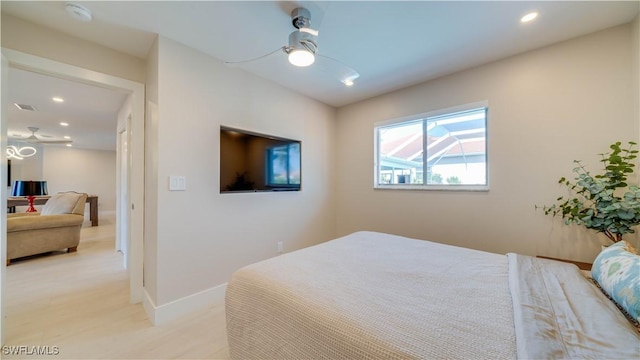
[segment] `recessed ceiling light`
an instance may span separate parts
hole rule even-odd
[[[72,147],[72,144],[66,144],[67,147]]]
[[[62,138],[66,139],[70,139],[70,136],[65,136]]]
[[[60,122],[59,124],[62,126],[69,126],[69,123],[65,122]]]
[[[64,102],[64,99],[60,97],[54,97],[51,99],[55,102],[62,103]]]
[[[538,15],[538,13],[536,12],[531,12],[522,17],[520,20],[522,23],[526,23],[531,21],[535,19]]]

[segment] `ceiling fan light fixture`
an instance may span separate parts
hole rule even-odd
[[[289,52],[288,59],[291,64],[298,67],[306,67],[311,65],[315,62],[315,58],[314,54],[306,50],[302,49],[294,49]]]
[[[354,70],[340,61],[322,54],[318,54],[318,30],[311,28],[311,14],[307,9],[299,7],[293,10],[291,14],[292,24],[296,30],[289,34],[288,45],[283,46],[267,54],[251,59],[239,61],[225,61],[224,64],[239,64],[251,62],[259,60],[281,51],[288,55],[288,61],[293,65],[297,67],[308,67],[316,62],[316,57],[318,57],[320,62],[327,64],[331,67],[331,71],[336,73],[334,79],[340,81],[346,86],[353,86],[355,81],[360,75]]]
[[[315,55],[317,48],[316,37],[313,35],[305,32],[295,31],[289,35],[289,47],[287,48],[288,58],[289,62],[294,66],[303,67],[309,66],[315,62]]]

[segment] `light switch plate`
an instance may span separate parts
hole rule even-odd
[[[172,191],[182,191],[186,190],[186,177],[184,176],[170,176],[169,179],[169,190]]]

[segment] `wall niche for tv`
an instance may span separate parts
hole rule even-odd
[[[220,126],[220,193],[282,191],[299,191],[301,187],[301,141],[247,131],[224,126]]]

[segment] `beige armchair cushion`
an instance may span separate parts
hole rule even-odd
[[[81,226],[83,222],[84,218],[74,214],[61,214],[54,216],[42,216],[24,215],[20,214],[17,216],[8,217],[7,224],[7,231],[8,233],[20,231],[25,231],[41,229],[49,229],[73,226]]]
[[[72,192],[61,192],[52,196],[43,207],[41,211],[41,215],[47,215],[70,214],[83,215],[87,196],[88,194]]]

